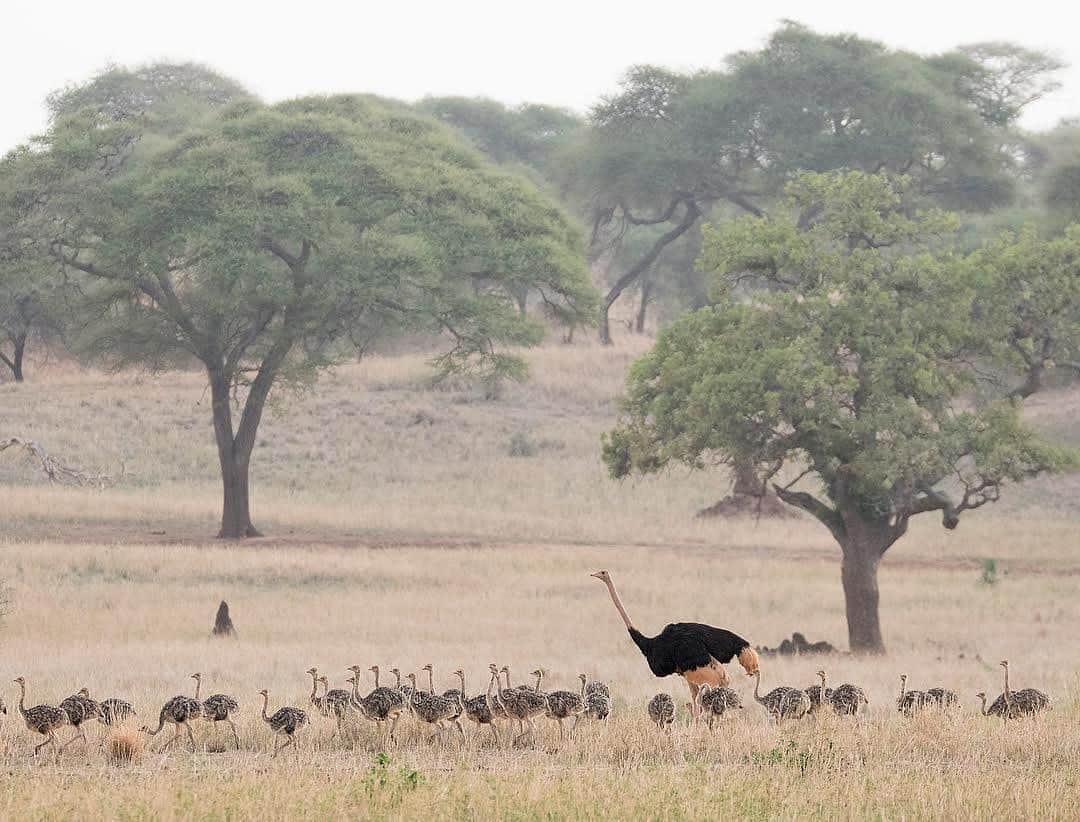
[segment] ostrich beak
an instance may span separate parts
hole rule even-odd
[[[591,577],[599,579],[603,579],[604,572],[602,571],[598,571],[590,574]]]

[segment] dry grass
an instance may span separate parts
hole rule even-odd
[[[225,744],[228,729],[198,728],[201,751],[159,753],[171,730],[154,738],[123,767],[92,737],[90,766],[76,743],[60,758],[30,759],[32,741],[13,705],[14,687],[1,686],[10,709],[0,736],[0,763],[9,774],[0,801],[2,818],[446,818],[1070,819],[1080,804],[1080,609],[1076,503],[1041,486],[1019,489],[1024,505],[978,513],[948,535],[933,521],[921,522],[881,566],[882,608],[890,655],[881,661],[838,656],[823,663],[834,679],[861,683],[871,695],[870,713],[858,723],[832,718],[775,729],[750,698],[749,680],[732,671],[748,709],[710,734],[680,721],[670,737],[648,724],[643,704],[658,689],[685,701],[681,681],[653,679],[590,570],[609,567],[632,614],[648,632],[675,618],[724,624],[770,646],[793,630],[845,644],[837,551],[814,523],[697,522],[691,514],[725,491],[717,476],[680,474],[622,486],[606,480],[596,454],[629,353],[585,347],[544,349],[534,355],[535,381],[490,404],[467,386],[431,391],[420,358],[381,359],[350,367],[268,422],[256,462],[257,515],[271,539],[235,547],[210,541],[218,502],[210,432],[199,378],[110,379],[91,374],[58,374],[18,388],[0,385],[3,432],[34,437],[99,469],[126,460],[133,483],[105,493],[49,488],[23,463],[0,462],[1,560],[12,603],[1,633],[8,677],[26,676],[30,702],[55,702],[85,684],[96,697],[127,697],[151,725],[163,700],[190,687],[189,673],[201,669],[208,692],[229,692],[241,700],[240,753]],[[269,761],[274,740],[258,717],[258,688],[269,687],[272,706],[306,703],[313,663],[341,688],[347,664],[417,667],[432,661],[445,688],[450,670],[463,665],[475,692],[486,684],[485,665],[496,658],[520,674],[542,664],[553,688],[571,686],[579,670],[612,683],[617,705],[607,725],[590,725],[560,751],[554,727],[545,727],[535,747],[495,750],[484,734],[471,734],[467,747],[428,744],[408,727],[385,761],[375,756],[373,727],[362,725],[340,742],[322,718],[303,731],[300,753]],[[976,714],[975,690],[1000,691],[998,659],[1012,659],[1016,687],[1033,685],[1051,692],[1056,708],[1038,721],[1001,725]],[[902,671],[916,688],[944,683],[962,694],[957,714],[902,720],[890,707]],[[765,659],[763,686],[812,684],[820,660]],[[208,637],[220,599],[229,601],[240,638],[221,641]],[[1076,434],[1056,403],[1035,409],[1040,423],[1067,439]],[[533,457],[510,457],[510,438],[522,431],[537,447]],[[980,582],[983,557],[999,559],[997,584]]]
[[[146,746],[145,736],[136,729],[129,727],[120,727],[108,733],[105,742],[107,760],[113,765],[128,765],[141,759]]]

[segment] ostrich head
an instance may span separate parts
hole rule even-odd
[[[361,671],[361,667],[358,665],[352,665],[346,669],[358,675]]]
[[[372,665],[368,670],[373,673],[374,673],[378,674],[380,671],[380,667],[377,665]]]
[[[599,570],[589,575],[598,579],[603,582],[610,583],[610,576],[607,570]]]
[[[13,680],[16,684],[23,686],[25,685],[25,681],[24,677],[20,676]]]
[[[189,677],[197,681],[201,681],[201,672],[197,672],[192,674]]]
[[[999,664],[1002,668],[1008,669],[1009,665],[1009,661],[1007,660],[1003,660],[999,662]]]
[[[262,689],[258,691],[258,694],[264,696],[264,697],[268,697],[268,690],[266,689]]]
[[[316,678],[318,673],[316,667],[311,667],[313,668],[308,669],[306,673],[314,678]]]

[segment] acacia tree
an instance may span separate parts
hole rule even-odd
[[[222,538],[257,536],[249,509],[249,466],[259,424],[271,389],[284,381],[304,383],[332,361],[330,343],[346,337],[366,346],[384,335],[412,331],[443,334],[449,342],[436,361],[439,368],[521,376],[521,361],[498,350],[499,343],[530,344],[540,339],[542,327],[517,315],[505,284],[528,285],[559,320],[572,322],[591,311],[594,295],[587,280],[579,233],[571,219],[527,182],[489,166],[439,124],[367,97],[306,98],[267,108],[250,100],[226,107],[168,141],[131,140],[133,124],[84,110],[59,120],[41,142],[26,184],[51,190],[37,239],[64,269],[80,272],[97,316],[83,334],[88,351],[118,367],[134,365],[156,369],[197,360],[206,371],[223,486]],[[59,184],[83,174],[87,157],[109,156],[112,172],[92,186]]]
[[[28,345],[34,336],[42,337],[57,329],[57,318],[53,311],[55,293],[59,287],[54,266],[40,265],[34,254],[26,254],[27,250],[11,228],[15,225],[4,209],[0,208],[0,361],[10,372],[15,382],[23,382],[25,374],[24,360]],[[12,163],[6,157],[0,168],[0,203],[5,199],[2,192],[5,173]]]
[[[1005,333],[994,340],[989,351],[1011,366],[1011,371],[1021,375],[1019,383],[1006,389],[1011,397],[1022,400],[1043,389],[1046,375],[1056,369],[1063,369],[1074,376],[1080,376],[1080,224],[1074,223],[1058,236],[1045,239],[1030,225],[1017,233],[1007,232],[989,241],[970,258],[981,275],[982,283],[977,304],[979,315],[994,327],[1003,329]]]
[[[879,175],[851,172],[833,175],[804,174],[789,186],[786,208],[773,219],[744,218],[722,231],[706,230],[702,263],[717,276],[717,303],[681,318],[661,334],[653,351],[631,368],[619,426],[604,438],[603,455],[613,477],[660,471],[674,462],[701,468],[716,462],[751,462],[763,476],[789,478],[773,485],[782,501],[808,512],[829,530],[840,546],[850,648],[859,652],[883,652],[876,570],[882,557],[907,531],[912,516],[937,511],[945,528],[956,528],[962,513],[995,501],[1006,483],[1065,466],[1068,457],[1041,441],[1020,419],[1018,404],[1003,392],[999,400],[977,408],[964,401],[977,380],[972,359],[1008,333],[987,316],[974,320],[982,279],[977,265],[949,253],[942,243],[958,222],[943,211],[911,211],[904,200],[905,184]],[[760,281],[750,300],[734,300],[731,287],[750,278]]]
[[[82,84],[69,86],[48,96],[47,103],[52,123],[68,117],[67,134],[75,134],[77,120],[87,133],[103,131],[80,146],[70,140],[64,160],[48,164],[52,174],[42,173],[45,167],[36,155],[44,148],[40,143],[16,147],[0,161],[0,361],[11,370],[16,381],[23,380],[25,351],[34,339],[53,341],[78,324],[72,281],[57,266],[44,239],[56,232],[64,216],[49,209],[59,196],[70,199],[75,187],[82,187],[87,198],[125,162],[137,142],[150,142],[177,134],[195,124],[209,112],[252,96],[235,82],[195,63],[156,63],[133,69],[114,66]]]
[[[776,31],[761,50],[732,54],[725,70],[682,74],[646,65],[629,70],[619,93],[596,105],[569,167],[594,226],[593,245],[604,248],[627,233],[661,227],[647,249],[620,268],[601,304],[600,333],[602,343],[612,341],[606,315],[611,305],[702,219],[749,214],[759,217],[776,203],[790,174],[800,170],[826,171],[843,168],[908,174],[920,192],[940,205],[978,211],[1006,201],[1012,196],[1013,183],[996,129],[979,114],[985,97],[1012,64],[978,63],[970,56],[927,59],[849,35],[823,35],[789,22]],[[1017,91],[1000,104],[1018,112],[1034,98],[1018,79],[1006,86]]]

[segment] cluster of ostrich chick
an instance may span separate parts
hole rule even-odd
[[[583,718],[606,720],[611,710],[610,686],[580,673],[578,690],[543,690],[544,670],[534,670],[535,684],[512,686],[509,667],[490,663],[487,691],[468,697],[465,672],[453,671],[460,687],[436,692],[432,664],[419,669],[427,674],[427,689],[417,685],[415,672],[404,676],[393,667],[394,686],[381,685],[379,665],[368,669],[374,676],[374,690],[361,695],[362,667],[349,666],[348,689],[329,687],[329,680],[314,667],[306,671],[312,682],[310,709],[334,721],[333,738],[352,717],[370,720],[378,725],[380,747],[392,740],[399,721],[405,716],[430,729],[429,741],[456,731],[465,742],[462,718],[489,728],[496,745],[500,744],[499,723],[517,723],[513,743],[534,741],[537,719],[548,718],[558,723],[560,743],[566,738],[565,722],[573,719],[570,735]],[[848,682],[829,689],[825,670],[816,672],[821,683],[804,688],[780,686],[760,696],[760,661],[750,642],[729,631],[700,623],[671,623],[656,637],[643,636],[632,624],[606,570],[591,575],[603,581],[631,637],[656,677],[680,674],[690,687],[690,720],[706,722],[711,730],[716,720],[743,706],[739,696],[730,686],[723,664],[736,660],[755,681],[753,697],[777,724],[826,711],[855,717],[869,701],[863,688]],[[19,711],[28,729],[46,738],[34,748],[34,754],[56,741],[55,732],[68,725],[75,730],[59,751],[80,739],[89,748],[84,727],[94,720],[112,727],[136,716],[131,702],[117,697],[96,701],[85,687],[57,705],[25,706],[26,681],[19,676]],[[237,750],[241,746],[233,719],[239,710],[239,700],[220,692],[201,699],[202,674],[194,673],[194,696],[176,695],[161,706],[156,727],[144,726],[141,731],[154,737],[169,723],[175,731],[162,750],[186,735],[194,750],[196,746],[191,724],[198,720],[229,725]],[[1002,661],[1005,689],[988,708],[986,693],[979,693],[982,714],[1009,720],[1040,713],[1051,706],[1046,694],[1031,687],[1016,691],[1010,689],[1008,661]],[[269,714],[269,692],[263,689],[261,718],[278,737],[273,756],[294,743],[298,732],[309,723],[308,710],[287,705]],[[939,686],[925,691],[907,689],[907,676],[902,674],[896,709],[907,718],[929,709],[947,709],[959,703],[957,693]],[[669,730],[675,719],[675,702],[669,694],[659,693],[646,705],[649,718],[661,729]]]

